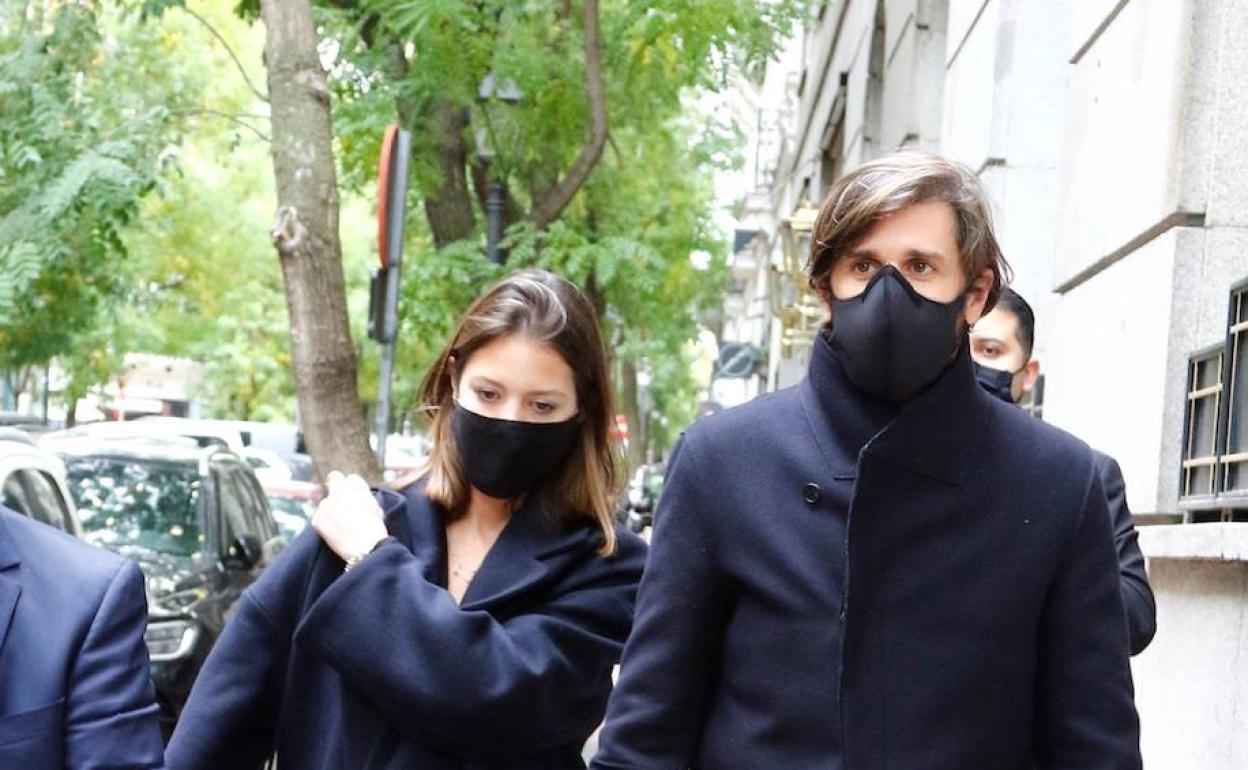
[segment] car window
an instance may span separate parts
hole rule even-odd
[[[20,471],[16,471],[5,478],[3,485],[0,489],[0,499],[4,506],[30,517],[35,517],[27,498],[26,491],[21,482]]]
[[[46,473],[32,469],[18,469],[9,475],[0,486],[0,501],[4,506],[24,514],[31,518],[66,532],[72,532],[68,507],[57,489],[54,481]]]
[[[253,520],[256,531],[260,533],[262,542],[278,535],[276,527],[273,522],[267,500],[260,486],[253,473],[240,470],[237,473],[240,486],[248,503],[248,512]]]
[[[223,536],[222,545],[226,548],[241,536],[250,535],[262,540],[262,533],[256,529],[255,524],[249,510],[251,506],[247,498],[245,490],[241,487],[238,472],[225,468],[219,468],[214,473],[217,489]]]
[[[19,470],[25,490],[27,502],[38,511],[34,516],[66,532],[72,532],[71,517],[68,505],[62,496],[53,478],[44,471],[32,469]]]
[[[131,557],[141,557],[151,552],[183,557],[200,556],[204,538],[200,523],[199,508],[201,482],[198,469],[194,464],[166,462],[157,460],[103,457],[80,457],[67,459],[70,488],[86,540]]]

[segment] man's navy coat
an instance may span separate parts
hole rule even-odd
[[[829,344],[818,338],[809,375],[802,384],[694,424],[674,455],[618,686],[612,696],[594,770],[752,770],[759,768],[794,770],[1137,770],[1140,763],[1124,613],[1106,498],[1089,449],[1077,440],[989,396],[976,383],[966,347],[939,380],[876,434],[857,437],[864,396],[848,382]]]
[[[162,748],[144,633],[148,619],[143,575],[135,564],[9,510],[0,507],[0,768],[39,770],[72,770],[78,768],[112,768],[116,770],[163,767]]]
[[[169,768],[214,770],[258,768],[276,748],[281,770],[338,769],[399,770],[557,770],[583,767],[580,751],[604,713],[612,672],[630,628],[636,590],[645,557],[645,544],[622,531],[616,556],[600,557],[601,533],[588,526],[561,532],[547,522],[535,495],[513,516],[474,578],[460,607],[445,590],[445,534],[441,511],[422,493],[423,483],[399,493],[378,492],[392,538],[345,575],[342,563],[309,528],[245,594],[195,684],[167,752]]]

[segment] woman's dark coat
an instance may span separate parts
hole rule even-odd
[[[602,718],[611,685],[611,671],[630,628],[636,590],[645,557],[645,543],[621,531],[617,556],[600,557],[601,534],[586,526],[563,533],[548,523],[534,497],[515,514],[472,581],[460,607],[445,590],[445,533],[441,512],[417,487],[402,493],[378,492],[393,541],[388,541],[344,576],[342,563],[309,528],[243,597],[199,676],[166,755],[170,769],[241,770],[259,767],[276,749],[282,770],[389,768],[409,770],[549,770],[583,767],[580,748]]]
[[[987,394],[977,385],[965,347],[944,375],[877,434],[855,438],[865,407],[824,340],[819,339],[809,377],[799,385],[694,424],[672,461],[630,638],[594,770],[1037,770],[1136,770],[1140,765],[1126,627],[1106,498],[1087,446]]]

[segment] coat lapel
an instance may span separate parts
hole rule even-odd
[[[20,560],[12,543],[10,532],[4,520],[6,516],[13,515],[6,510],[0,508],[0,649],[2,649],[21,593],[21,585],[18,579]]]
[[[585,544],[592,538],[592,529],[581,527],[565,533],[548,517],[541,503],[539,494],[530,494],[500,535],[471,582],[461,604],[463,610],[477,610],[486,609],[530,590],[546,578],[550,571],[549,558]]]
[[[391,496],[400,494],[405,504],[392,511],[383,504],[383,509],[388,512],[386,522],[389,533],[407,546],[421,567],[423,577],[430,582],[445,588],[446,582],[446,556],[445,533],[442,511],[424,494],[425,484],[423,480],[409,486],[400,493],[383,490],[377,494]]]
[[[849,381],[825,334],[820,334],[815,337],[807,376],[799,386],[800,403],[817,445],[834,478],[843,479],[856,479],[858,455],[862,448],[894,419],[900,410],[897,405],[873,397],[860,390]]]

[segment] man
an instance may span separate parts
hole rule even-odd
[[[991,228],[987,201],[973,172],[932,155],[905,152],[861,166],[833,185],[816,222],[808,271],[811,284],[830,306],[832,321],[813,344],[808,376],[800,385],[695,423],[674,453],[618,686],[611,699],[593,770],[815,770],[1138,770],[1141,765],[1122,607],[1104,492],[1087,445],[990,397],[975,381],[967,330],[999,296],[1005,266]]]
[[[978,379],[988,392],[1009,403],[1017,403],[1034,388],[1040,373],[1040,362],[1033,356],[1035,323],[1033,310],[1023,297],[1007,287],[993,310],[980,319],[971,332],[972,352]],[[1156,612],[1154,599],[1145,568],[1145,560],[1138,545],[1138,537],[1126,499],[1124,479],[1117,463],[1109,456],[1093,450],[1094,461],[1107,497],[1119,563],[1120,589],[1126,614],[1131,653],[1136,656],[1149,645],[1156,631]]]
[[[0,506],[0,769],[57,770],[64,768],[107,768],[113,770],[163,767],[162,747],[144,637],[147,613],[143,576],[134,564]]]

